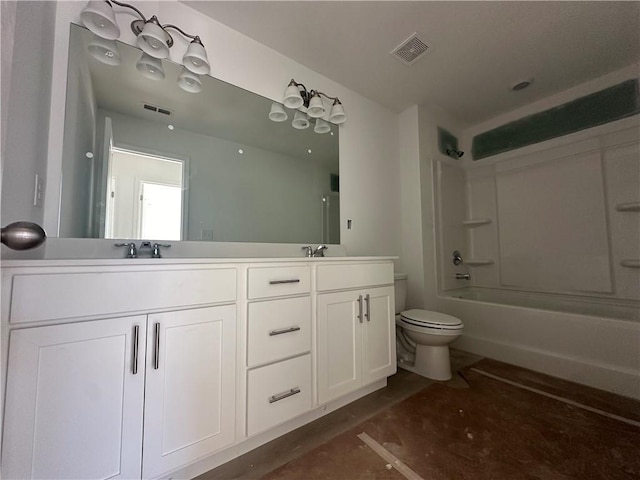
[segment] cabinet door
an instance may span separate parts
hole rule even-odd
[[[358,318],[359,312],[358,298],[361,292],[354,291],[318,295],[317,302],[317,335],[318,349],[317,353],[318,371],[318,399],[321,404],[355,390],[361,385],[361,359],[362,325]]]
[[[141,474],[145,334],[146,317],[140,316],[17,330],[11,331],[9,353],[3,448],[3,478],[107,479],[122,478],[139,478]],[[136,330],[138,350],[138,369],[134,370]]]
[[[367,314],[363,327],[363,347],[362,351],[363,363],[363,385],[385,378],[395,373],[396,367],[394,304],[394,287],[381,287],[366,290],[363,295],[368,295],[368,301],[365,301],[365,310]]]
[[[235,380],[236,366],[235,357],[236,345],[235,306],[222,306],[149,315],[144,428],[143,478],[153,477],[180,467],[234,442],[235,422]]]

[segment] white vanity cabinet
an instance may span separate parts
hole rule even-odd
[[[311,269],[310,265],[298,266],[283,265],[272,267],[261,267],[248,269],[247,364],[247,435],[251,436],[283,423],[310,410],[312,405],[311,328]]]
[[[228,305],[153,314],[148,316],[144,424],[143,461],[142,478],[152,478],[210,454],[234,442],[236,320],[236,305]]]
[[[363,386],[393,374],[396,370],[394,308],[393,267],[391,263],[362,265],[335,265],[319,266],[317,272],[317,290],[340,286],[345,290],[317,294],[317,355],[318,401],[322,404],[352,392]],[[381,287],[365,285],[390,284]]]
[[[370,257],[362,260],[325,259],[170,259],[43,261],[3,262],[1,283],[3,412],[2,478],[115,479],[192,478],[382,387],[395,368],[393,260]]]
[[[75,269],[64,271],[43,269],[35,275],[3,271],[3,297],[11,307],[3,306],[3,315],[19,328],[11,329],[8,341],[8,361],[2,460],[2,478],[48,478],[153,478],[210,455],[235,441],[236,346],[236,304],[204,306],[200,304],[228,303],[236,297],[236,269],[163,270],[151,269],[132,277],[130,269],[103,274]],[[124,308],[110,292],[148,291],[139,283],[159,279],[170,282],[163,287],[166,294],[157,300],[163,311],[120,317],[107,317],[110,311]],[[63,291],[67,301],[55,308],[60,299],[47,290],[30,288],[52,282],[58,287],[66,281],[97,300],[89,303],[85,297],[73,302],[73,291]],[[123,303],[131,310],[152,309],[154,295],[141,294],[139,300],[130,295]],[[89,313],[107,318],[91,320],[84,317]],[[44,321],[58,324],[25,328]],[[191,284],[187,297],[174,292],[182,292]]]
[[[38,478],[77,479],[138,478],[141,472],[146,319],[143,315],[79,323],[15,330],[11,332],[3,434],[2,477],[6,479],[23,479]]]

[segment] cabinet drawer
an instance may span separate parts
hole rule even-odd
[[[248,372],[248,402],[247,434],[250,436],[287,421],[310,410],[312,404],[311,391],[312,375],[310,354],[256,369]]]
[[[387,263],[352,264],[344,265],[319,265],[317,268],[317,291],[324,291],[366,287],[371,286],[393,284],[394,278],[394,270],[392,261]]]
[[[273,300],[248,304],[248,366],[252,367],[310,351],[311,297],[300,297],[287,299]]]
[[[108,272],[60,273],[29,275],[17,275],[13,277],[10,314],[10,323],[20,323],[98,315],[143,311],[235,301],[236,297],[236,269],[223,269],[130,271]]]
[[[310,292],[310,267],[306,266],[292,266],[285,267],[249,268],[248,273],[248,298],[252,299],[308,293]]]

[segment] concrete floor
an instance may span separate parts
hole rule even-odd
[[[389,379],[388,386],[316,421],[292,432],[201,476],[198,480],[263,479],[267,480],[402,479],[406,477],[357,436],[363,432],[420,478],[427,480],[542,479],[616,480],[640,478],[640,403],[629,399],[465,353],[452,351],[452,364],[460,373],[448,382],[434,382],[402,370]]]

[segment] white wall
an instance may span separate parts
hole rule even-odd
[[[155,14],[163,21],[185,26],[200,35],[209,55],[213,76],[269,98],[279,100],[288,82],[292,78],[340,97],[346,109],[349,121],[340,130],[341,241],[351,255],[399,254],[401,250],[400,229],[399,161],[397,153],[397,115],[296,62],[176,1],[150,2],[133,2],[147,15]],[[46,200],[45,228],[49,231],[57,231],[57,208],[59,196],[60,159],[62,154],[63,116],[65,101],[69,23],[78,21],[84,2],[57,2],[51,111],[47,163],[48,182]],[[134,39],[128,24],[134,17],[126,13],[116,15],[121,29],[121,40],[133,45]],[[176,45],[171,49],[172,60],[180,61],[188,43],[177,34]],[[348,218],[352,220],[352,230],[346,228]]]
[[[442,110],[432,106],[420,106],[418,111],[420,156],[420,198],[422,214],[422,234],[423,262],[422,266],[424,282],[424,308],[437,309],[438,277],[440,268],[447,259],[438,255],[437,245],[439,241],[439,233],[436,229],[436,185],[435,166],[437,161],[448,162],[457,166],[458,162],[438,151],[438,127],[443,128],[458,137],[466,125]],[[470,155],[467,150],[466,155]]]
[[[402,254],[401,261],[398,267],[400,272],[408,275],[406,308],[422,308],[424,304],[424,293],[425,287],[424,278],[422,241],[423,237],[422,224],[423,209],[422,211],[420,184],[420,158],[419,111],[418,107],[414,106],[401,113],[398,124],[399,138],[399,150],[401,182],[402,242]]]

